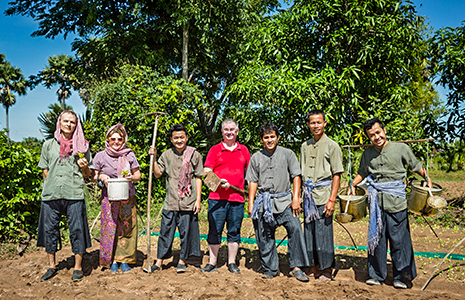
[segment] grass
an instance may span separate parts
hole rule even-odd
[[[430,169],[429,172],[430,177],[433,178],[438,181],[450,181],[455,182],[464,181],[465,179],[465,170],[458,170],[449,172],[443,171],[445,170]]]

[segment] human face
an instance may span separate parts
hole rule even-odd
[[[76,117],[76,116],[70,113],[66,113],[61,116],[60,124],[60,128],[62,136],[67,139],[71,138],[76,127],[77,122]]]
[[[280,138],[276,135],[275,131],[271,131],[264,134],[261,140],[263,143],[266,150],[271,153],[276,149],[279,139]]]
[[[188,139],[188,137],[184,131],[174,131],[171,136],[170,140],[175,147],[178,152],[182,152],[186,147]]]
[[[111,148],[117,151],[121,148],[124,142],[124,139],[119,133],[115,132],[108,138],[108,142]]]
[[[307,120],[307,125],[309,128],[315,139],[317,140],[323,136],[325,127],[326,127],[327,123],[323,118],[323,115],[319,114],[315,114],[317,115],[312,115],[310,116],[308,122]]]
[[[235,123],[233,122],[229,123],[227,123],[223,125],[222,132],[224,142],[235,142],[237,137],[238,132],[238,128],[237,128]]]
[[[366,132],[369,138],[372,143],[376,148],[381,149],[385,146],[387,141],[386,136],[386,130],[382,128],[379,124],[380,123],[375,123],[372,127],[371,129],[366,130]]]

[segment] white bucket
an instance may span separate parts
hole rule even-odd
[[[112,201],[128,200],[129,196],[129,183],[127,179],[123,178],[111,178],[113,179],[108,179],[108,185],[107,189],[108,193],[108,199]]]

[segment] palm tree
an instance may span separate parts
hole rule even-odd
[[[62,106],[62,110],[65,110],[65,100],[71,96],[71,89],[74,89],[77,83],[76,77],[74,75],[72,69],[74,60],[71,56],[64,54],[60,55],[48,56],[48,66],[43,70],[39,72],[37,76],[30,76],[30,80],[32,85],[34,86],[42,82],[44,86],[50,89],[54,85],[59,84],[59,89],[57,90],[58,100]]]
[[[0,98],[2,103],[6,110],[6,125],[8,142],[10,140],[9,133],[9,108],[16,103],[16,96],[13,94],[16,93],[19,95],[25,95],[27,82],[22,73],[20,68],[16,68],[12,66],[9,62],[5,60],[5,55],[0,52]]]

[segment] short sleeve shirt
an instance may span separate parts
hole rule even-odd
[[[42,201],[46,201],[63,199],[68,200],[84,200],[84,180],[81,169],[77,163],[80,157],[72,155],[69,156],[69,161],[66,157],[59,161],[60,146],[56,139],[50,139],[43,144],[41,155],[38,166],[39,168],[48,170],[48,174],[43,184],[42,197]],[[85,158],[87,159],[89,168],[93,168],[92,158],[89,149],[85,154]]]
[[[285,192],[289,190],[294,177],[302,175],[301,174],[299,163],[295,154],[292,150],[279,146],[278,145],[274,152],[270,153],[264,149],[254,154],[251,159],[247,170],[246,179],[247,180],[258,184],[258,191],[268,192],[271,194],[275,194]],[[292,203],[292,194],[290,194],[280,198],[271,198],[273,213],[281,213]]]
[[[250,154],[246,146],[242,145],[237,142],[236,148],[231,151],[225,148],[222,141],[220,143],[212,147],[208,153],[204,166],[212,169],[215,174],[220,178],[226,179],[231,184],[243,190],[245,181],[244,176],[250,160]],[[213,200],[225,200],[244,203],[245,201],[243,195],[230,188],[229,189],[225,189],[220,186],[216,192],[210,191],[209,198]]]
[[[342,151],[338,144],[331,139],[325,134],[316,142],[313,137],[302,144],[301,149],[300,164],[302,171],[302,180],[305,182],[310,179],[315,183],[327,179],[331,179],[336,174],[343,173],[344,169],[342,163]],[[330,197],[331,191],[331,185],[324,187],[314,188],[312,194],[314,200],[316,205],[322,205],[326,204]]]
[[[181,199],[178,194],[178,186],[180,170],[182,165],[183,156],[182,153],[178,153],[175,148],[171,148],[162,153],[158,160],[158,164],[161,172],[166,174],[166,191],[167,189],[164,205],[164,209],[174,211],[192,211],[194,207],[197,196],[197,187],[195,183],[195,177],[201,177],[203,174],[203,160],[201,155],[196,151],[193,152],[190,163],[192,182],[191,194]]]
[[[374,181],[377,182],[386,182],[400,180],[405,180],[407,175],[405,166],[409,167],[412,171],[417,172],[422,168],[422,164],[414,155],[410,148],[405,143],[397,143],[389,142],[380,150],[374,146],[368,147],[363,153],[361,159],[358,174],[364,178],[371,174]],[[388,194],[378,193],[379,196],[378,201],[381,208],[388,212],[393,213],[407,209],[407,203],[406,199]]]
[[[117,167],[118,157],[113,157],[109,155],[106,151],[102,151],[97,153],[94,159],[93,166],[94,164],[94,169],[99,171],[104,174],[108,175],[111,178],[118,178],[117,173]],[[129,152],[126,156],[128,160],[131,169],[139,168],[139,164],[133,152]],[[130,181],[129,186],[129,197],[133,197],[135,194],[135,190],[134,183]]]

